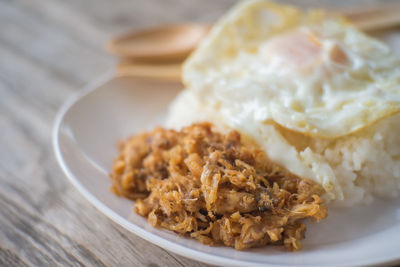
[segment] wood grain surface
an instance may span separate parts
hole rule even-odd
[[[120,1],[97,0],[0,0],[0,266],[194,266],[205,265],[170,253],[132,234],[107,218],[86,201],[68,181],[57,164],[51,148],[51,131],[56,112],[64,101],[83,86],[115,67],[115,59],[104,51],[104,43],[114,35],[127,30],[159,24],[186,21],[211,22],[227,9],[233,1],[196,0],[163,0],[151,1],[129,0]]]
[[[64,101],[83,86],[114,67],[115,59],[103,50],[104,43],[112,36],[127,30],[148,26],[185,21],[202,22],[212,22],[233,3],[229,0],[148,0],[0,0],[0,266],[206,266],[192,260],[178,256],[145,241],[112,222],[89,204],[67,180],[57,164],[51,148],[51,131],[56,112]]]

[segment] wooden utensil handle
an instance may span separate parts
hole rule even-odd
[[[181,81],[181,64],[177,63],[173,64],[150,64],[138,63],[130,61],[125,61],[117,64],[117,76],[131,76],[142,77],[146,78],[167,80],[174,81]]]
[[[391,27],[396,26],[400,24],[400,6],[392,9],[387,9],[379,11],[372,13],[364,14],[366,15],[350,16],[348,17],[351,22],[355,24],[358,28],[364,31],[372,31]]]

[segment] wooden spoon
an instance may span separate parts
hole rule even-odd
[[[122,75],[127,75],[138,76],[171,80],[180,80],[180,69],[179,65],[198,44],[203,39],[210,29],[210,25],[190,24],[182,24],[159,27],[122,35],[110,41],[108,45],[108,50],[122,58],[130,59],[119,64],[117,68],[117,74]],[[344,15],[361,30],[372,31],[400,25],[400,4],[384,4],[384,5],[372,7],[360,7],[359,9],[331,10],[330,12],[336,15],[340,14]],[[168,60],[172,64],[165,64]]]
[[[123,58],[129,58],[141,61],[178,61],[184,59],[197,45],[205,36],[210,29],[210,25],[192,24],[179,24],[152,28],[140,31],[127,33],[116,37],[109,42],[107,46],[109,51]],[[370,31],[395,26],[400,24],[400,4],[394,4],[390,5],[386,4],[374,8],[366,7],[357,9],[339,10],[333,10],[332,13],[336,14],[340,13],[345,15],[351,21],[362,30]]]
[[[108,43],[107,47],[109,51],[123,58],[128,58],[140,61],[174,61],[183,60],[205,36],[209,30],[209,26],[196,24],[182,24],[178,25],[172,25],[152,28],[130,33],[124,34],[115,38]]]

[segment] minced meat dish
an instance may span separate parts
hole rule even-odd
[[[239,250],[268,245],[281,245],[290,250],[300,250],[306,228],[302,220],[308,218],[319,221],[327,216],[327,210],[320,197],[324,192],[319,185],[308,179],[301,179],[283,170],[269,161],[261,151],[251,146],[242,144],[240,135],[236,130],[225,135],[213,130],[213,126],[208,123],[199,123],[178,131],[159,128],[147,133],[143,133],[132,137],[120,146],[120,154],[114,163],[111,175],[112,190],[115,194],[135,200],[134,211],[143,216],[155,227],[162,227],[196,239],[205,244],[230,246]]]

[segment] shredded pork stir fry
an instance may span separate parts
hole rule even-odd
[[[230,246],[239,250],[268,245],[282,245],[289,250],[300,250],[306,228],[302,220],[306,218],[319,221],[327,216],[327,210],[320,197],[324,190],[311,180],[298,178],[285,172],[267,160],[262,152],[241,143],[241,136],[235,130],[226,135],[213,131],[210,123],[195,124],[180,131],[168,130],[161,128],[132,137],[122,145],[119,157],[115,160],[111,175],[113,192],[120,196],[136,200],[134,207],[135,212],[148,218],[149,223],[156,227],[162,227],[196,239],[205,244]]]

